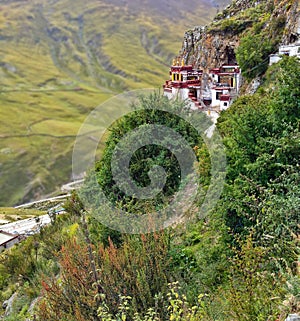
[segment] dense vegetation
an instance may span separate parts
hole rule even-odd
[[[116,122],[108,132],[102,159],[96,166],[96,186],[91,173],[83,190],[72,195],[65,205],[66,213],[51,217],[52,224],[11,249],[0,254],[0,301],[8,305],[3,320],[76,321],[96,320],[115,321],[162,321],[166,320],[201,321],[283,321],[289,313],[300,313],[299,225],[300,197],[300,78],[300,63],[296,58],[285,57],[278,63],[268,68],[268,54],[275,52],[285,30],[286,14],[294,1],[276,1],[237,1],[219,14],[210,29],[240,38],[236,56],[247,81],[259,76],[263,82],[255,94],[242,96],[218,118],[217,128],[222,137],[227,157],[226,180],[223,192],[216,206],[203,218],[198,216],[203,198],[201,193],[183,218],[172,227],[154,232],[150,214],[148,233],[132,235],[113,230],[99,219],[99,208],[109,217],[115,216],[114,211],[104,206],[101,199],[92,199],[93,207],[86,208],[85,196],[95,196],[93,189],[100,186],[108,200],[114,204],[116,210],[122,208],[138,216],[163,209],[188,182],[181,182],[180,165],[168,148],[154,144],[145,145],[133,154],[130,163],[130,175],[141,189],[150,185],[149,170],[159,165],[166,169],[166,186],[154,198],[138,200],[134,195],[129,196],[116,186],[111,169],[112,155],[121,139],[136,128],[143,127],[146,135],[150,124],[159,124],[173,129],[185,138],[198,160],[199,183],[202,191],[207,191],[212,179],[211,156],[202,138],[188,122],[174,115],[176,110],[194,119],[200,115],[188,111],[184,102],[167,100],[158,93],[140,99],[139,103],[143,108],[132,112]],[[0,75],[5,93],[1,95],[4,147],[0,148],[3,187],[1,197],[15,203],[26,195],[29,199],[48,190],[68,176],[69,168],[65,162],[69,158],[74,136],[84,117],[95,105],[121,90],[159,84],[166,73],[165,63],[177,47],[178,23],[186,19],[177,19],[176,29],[171,17],[158,21],[162,15],[149,15],[151,4],[147,2],[148,14],[136,9],[137,2],[133,1],[127,6],[119,6],[119,1],[86,3],[63,1],[51,2],[56,10],[49,10],[46,2],[41,0],[42,6],[32,7],[29,2],[12,1],[4,1],[0,9],[1,42],[5,42],[1,52]],[[175,208],[179,212],[185,210],[185,199]],[[94,23],[100,16],[102,23],[96,33]],[[71,14],[64,11],[66,4],[75,8]],[[198,18],[196,9],[187,19]],[[201,112],[201,123],[210,126]],[[20,29],[29,31],[30,36],[15,31]],[[181,145],[174,144],[176,151],[181,151]],[[137,134],[133,137],[138,141],[144,139]],[[138,62],[132,64],[133,55]],[[9,215],[6,208],[2,215]],[[109,42],[104,35],[110,35]]]
[[[197,207],[193,211],[194,217],[182,224],[158,232],[139,235],[121,235],[103,226],[94,217],[92,212],[87,212],[79,198],[74,194],[65,206],[69,213],[59,217],[39,235],[33,237],[1,256],[1,298],[6,299],[16,290],[18,299],[14,301],[11,315],[4,320],[25,320],[28,313],[35,314],[38,320],[108,320],[149,320],[250,320],[284,320],[287,314],[300,311],[299,247],[299,231],[300,185],[299,166],[300,144],[299,124],[300,114],[300,65],[296,58],[285,57],[279,63],[270,67],[263,80],[263,84],[255,95],[239,97],[228,111],[222,113],[217,126],[222,136],[227,155],[227,178],[223,194],[214,210],[204,219],[197,218]],[[150,121],[149,114],[142,111],[128,116],[113,128],[107,143],[106,154],[124,133],[134,126]],[[109,171],[101,169],[109,164],[110,158],[105,156],[97,169],[99,182],[105,186],[110,179]],[[202,176],[202,184],[209,184],[207,179],[210,158],[205,156],[204,149],[197,153],[203,157],[199,163]],[[154,112],[151,119],[170,125],[170,115]],[[173,125],[179,129],[188,128],[182,121],[175,118]],[[140,100],[142,104],[158,101],[158,95]],[[38,295],[42,296],[34,307],[29,308],[30,302]],[[197,137],[191,134],[191,144],[195,144]],[[142,184],[147,184],[146,176],[140,176]],[[141,150],[142,156],[148,156],[148,150]]]
[[[175,109],[178,114],[185,114],[188,118],[189,112],[185,102],[175,101],[172,107],[167,98],[156,93],[147,97],[142,97],[140,104],[143,108],[129,114],[124,117],[111,129],[109,138],[106,142],[106,147],[101,160],[97,165],[96,171],[99,183],[109,199],[113,202],[119,202],[122,208],[128,208],[129,211],[145,211],[145,207],[149,212],[154,209],[167,197],[174,194],[178,190],[181,178],[181,168],[177,158],[173,155],[183,153],[184,147],[181,142],[173,140],[164,133],[160,134],[158,128],[156,128],[156,136],[161,138],[161,145],[150,144],[145,146],[145,136],[150,135],[150,130],[152,125],[157,125],[161,126],[161,132],[166,128],[171,128],[182,137],[184,138],[188,145],[192,149],[203,144],[203,140],[195,128],[194,128],[186,121],[174,114]],[[139,187],[146,187],[151,183],[148,174],[149,170],[155,166],[162,166],[166,171],[166,182],[164,187],[160,193],[150,201],[146,200],[137,205],[137,198],[133,197],[127,197],[116,185],[113,179],[111,166],[112,155],[116,148],[117,143],[127,134],[137,128],[141,128],[141,125],[143,130],[137,133],[132,139],[142,146],[131,156],[129,171],[131,176]],[[205,115],[202,113],[198,113],[197,117],[201,119],[204,125],[210,121],[205,121]],[[173,150],[168,150],[166,146]],[[185,154],[187,159],[189,154]]]

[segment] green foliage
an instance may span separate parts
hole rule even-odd
[[[2,257],[3,262],[5,262],[6,269],[8,274],[18,276],[22,278],[28,278],[32,277],[36,269],[36,265],[35,254],[33,247],[34,240],[33,238],[29,238],[20,245],[14,249],[10,253],[5,252]]]
[[[229,287],[223,284],[220,288],[221,295],[228,298],[227,303],[223,301],[223,310],[231,316],[229,320],[275,320],[281,315],[295,311],[296,300],[294,295],[297,282],[286,289],[286,275],[293,280],[299,279],[294,268],[299,252],[295,238],[299,233],[299,201],[300,197],[299,182],[299,81],[299,62],[293,57],[284,57],[276,66],[272,66],[265,76],[263,87],[256,95],[240,97],[230,109],[221,115],[218,122],[219,129],[223,136],[227,151],[228,168],[227,173],[227,184],[216,211],[223,216],[233,236],[232,240],[237,247],[236,255],[231,263]],[[287,299],[284,308],[279,307],[285,296]],[[247,240],[241,243],[238,235]],[[214,302],[218,302],[218,297],[214,297]],[[252,238],[247,238],[250,233]]]
[[[279,305],[283,297],[283,293],[282,289],[285,281],[280,274],[270,273],[269,268],[270,262],[266,248],[254,246],[253,241],[250,236],[241,246],[241,249],[236,251],[236,255],[231,262],[231,272],[230,276],[229,289],[227,293],[228,312],[231,316],[231,320],[242,320],[249,321],[256,320],[260,321],[267,320],[273,320],[277,319],[279,312]]]
[[[217,15],[208,30],[212,32],[216,31],[220,31],[227,34],[238,35],[242,36],[244,31],[247,32],[251,30],[252,34],[258,34],[263,28],[270,19],[272,13],[274,9],[274,5],[273,7],[271,3],[267,1],[259,3],[254,6],[244,7],[244,3],[242,10],[239,6],[235,6],[234,2]],[[271,22],[276,28],[280,28],[283,22],[281,16],[281,21],[277,18],[272,17]],[[272,22],[274,19],[278,24]]]
[[[217,212],[208,219],[190,223],[182,232],[180,245],[174,244],[170,250],[171,264],[176,276],[176,280],[178,280],[189,302],[195,304],[198,293],[205,293],[211,295],[226,281],[228,266],[228,259],[231,255],[231,251],[228,245],[230,238],[228,234],[228,229],[219,214]]]
[[[300,78],[299,80],[300,67],[299,60],[295,57],[290,57],[284,56],[282,60],[271,68],[266,76],[266,83],[272,81],[273,91],[270,87],[270,93],[273,100],[272,109],[274,119],[273,123],[277,127],[273,130],[280,131],[280,127],[283,132],[289,123],[292,128],[287,131],[297,128],[297,122],[299,122],[300,114]]]
[[[169,291],[171,291],[167,293],[167,299],[165,303],[165,307],[168,312],[168,316],[161,318],[154,308],[149,308],[145,314],[143,315],[137,312],[134,315],[132,319],[134,321],[161,321],[165,320],[176,321],[198,321],[205,320],[205,305],[203,301],[202,302],[203,295],[199,295],[198,298],[197,305],[190,306],[186,299],[185,295],[180,294],[180,287],[178,287],[178,282],[174,282],[169,284]],[[123,320],[121,321],[131,320],[130,313],[132,309],[131,300],[133,299],[129,296],[120,296],[120,302],[118,308],[119,312],[114,316],[110,313],[108,308],[105,302],[105,295],[104,300],[98,310],[98,314],[101,320],[110,321],[116,321]]]
[[[76,191],[72,191],[71,194],[71,195],[66,201],[64,204],[64,208],[71,216],[72,217],[76,219],[76,218],[80,218],[84,209],[84,206],[81,200]]]
[[[249,80],[254,78],[259,75],[263,74],[267,70],[269,59],[269,55],[276,51],[276,42],[269,38],[267,34],[262,33],[254,35],[250,34],[246,35],[241,39],[239,47],[236,50],[236,56],[238,63],[242,70],[243,76]]]
[[[248,80],[250,80],[265,73],[268,67],[269,55],[276,52],[282,36],[283,35],[286,19],[285,15],[278,15],[272,2],[266,2],[250,8],[240,13],[244,19],[241,20],[245,23],[245,18],[250,19],[250,22],[247,29],[241,36],[239,45],[236,50],[236,55],[237,61],[242,70],[243,76]],[[237,18],[233,21],[238,21]]]
[[[187,114],[185,103],[179,101],[171,102],[159,93],[155,93],[147,97],[141,97],[140,102],[141,110],[134,111],[117,122],[110,130],[110,135],[106,143],[106,147],[101,160],[96,167],[98,182],[108,199],[114,203],[119,203],[122,208],[130,212],[149,212],[158,208],[164,203],[165,199],[171,196],[178,190],[181,178],[181,170],[177,160],[174,154],[181,151],[182,147],[180,143],[175,141],[168,142],[169,137],[165,136],[161,143],[162,146],[154,145],[147,145],[135,151],[131,158],[129,166],[130,175],[139,187],[145,187],[150,184],[149,171],[155,166],[163,166],[166,172],[166,183],[162,191],[154,198],[150,200],[139,200],[134,197],[129,197],[118,187],[114,181],[111,166],[112,155],[118,143],[125,137],[127,133],[139,127],[143,126],[144,135],[148,135],[149,124],[161,125],[174,130],[184,137],[187,143],[192,148],[202,144],[202,140],[197,131],[187,122],[173,113],[176,109]],[[143,143],[143,136],[139,134],[135,139]],[[173,145],[173,151],[169,151],[164,146]],[[164,111],[165,110],[170,110],[170,112]]]
[[[203,143],[200,147],[196,146],[194,148],[196,153],[199,160],[199,178],[200,182],[199,182],[204,189],[207,189],[209,185],[211,177],[211,165],[209,152],[207,146]]]
[[[227,148],[228,170],[227,185],[218,207],[219,214],[221,213],[235,238],[239,235],[246,237],[250,232],[257,248],[264,247],[273,261],[269,263],[265,271],[265,278],[271,273],[290,270],[297,259],[299,252],[294,237],[299,234],[299,201],[300,197],[299,182],[299,96],[299,81],[296,75],[299,71],[299,63],[293,58],[286,57],[277,64],[276,68],[272,66],[267,74],[262,90],[257,94],[240,98],[234,104],[219,120],[219,128],[224,138],[224,142]],[[272,282],[266,279],[267,284]]]
[[[115,246],[118,247],[123,243],[123,239],[122,235],[119,231],[115,230],[112,229],[100,223],[97,219],[92,216],[88,218],[89,220],[89,230],[91,239],[93,244],[97,244],[99,243],[103,244],[104,247],[108,247],[110,245],[110,241],[112,240]]]
[[[234,35],[239,34],[243,31],[249,27],[249,25],[252,25],[252,21],[242,20],[241,20],[234,18],[223,19],[220,29],[226,33],[230,33]]]

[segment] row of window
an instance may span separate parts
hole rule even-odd
[[[173,73],[172,76],[172,81],[183,81],[183,75],[181,74]],[[192,76],[188,77],[187,76],[187,80],[196,80],[198,79],[194,76],[190,77]]]

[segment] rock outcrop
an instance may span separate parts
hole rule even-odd
[[[192,64],[206,71],[210,68],[215,68],[223,64],[236,64],[236,48],[239,46],[241,38],[246,34],[254,34],[263,31],[266,38],[275,39],[276,47],[274,53],[280,44],[286,44],[296,42],[300,37],[300,15],[299,4],[297,0],[287,1],[275,1],[263,0],[259,1],[243,0],[234,1],[215,17],[214,21],[208,26],[204,27],[200,26],[186,32],[184,38],[180,56],[184,58],[186,64]]]

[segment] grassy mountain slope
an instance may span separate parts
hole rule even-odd
[[[78,130],[86,115],[95,107],[110,97],[121,91],[138,88],[159,87],[168,74],[168,64],[179,48],[184,30],[195,25],[204,24],[215,12],[213,4],[207,1],[189,1],[182,4],[174,0],[162,1],[103,1],[90,0],[85,2],[72,0],[48,1],[44,0],[24,1],[0,1],[0,182],[1,190],[0,205],[11,205],[34,199],[53,191],[62,183],[70,180],[72,146]]]

